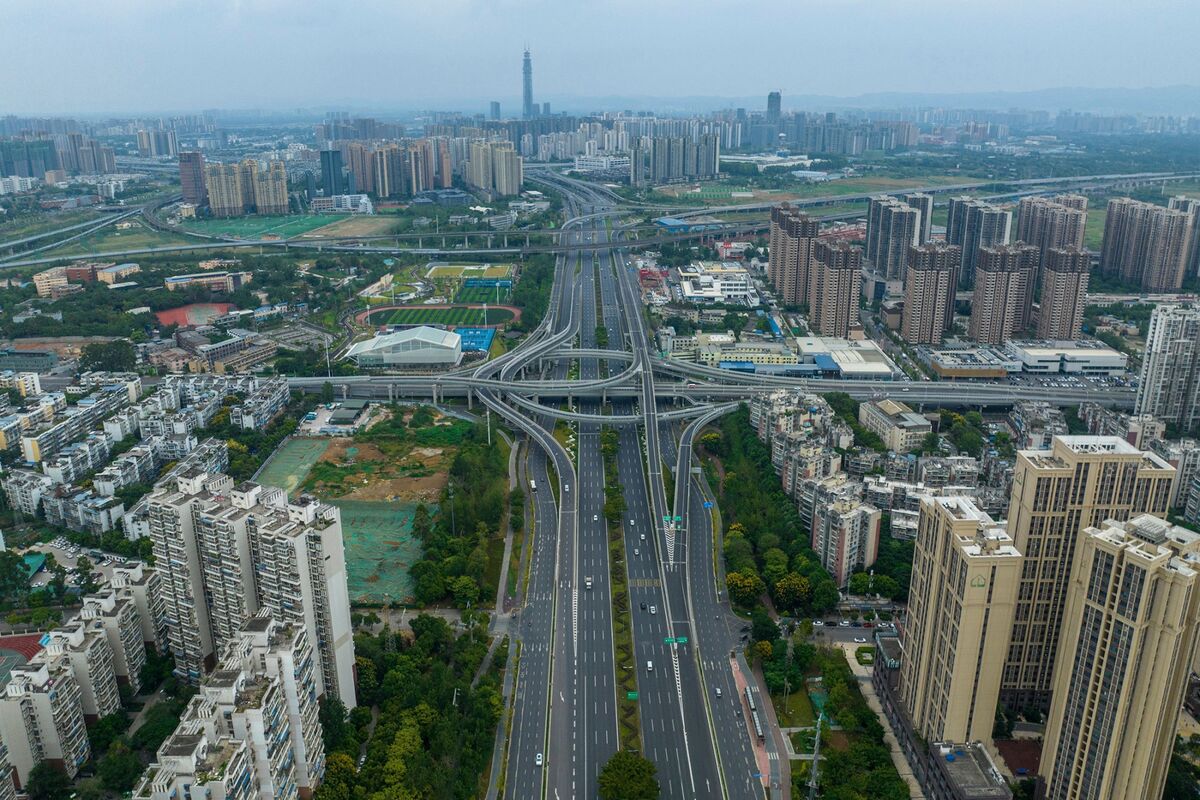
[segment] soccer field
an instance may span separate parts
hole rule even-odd
[[[227,236],[245,239],[255,239],[267,234],[287,238],[299,235],[330,224],[332,220],[325,215],[252,216],[224,219],[191,220],[184,226],[186,230],[212,235]]]
[[[485,322],[483,309],[460,307],[444,308],[422,307],[408,307],[395,310],[389,320],[389,324],[407,325],[434,324],[451,326],[462,325],[466,326],[495,325],[506,323],[513,318],[512,312],[503,308],[488,308]]]
[[[511,290],[505,287],[496,288],[488,287],[464,287],[459,290],[454,299],[455,303],[483,304],[482,303],[494,304],[507,302]]]

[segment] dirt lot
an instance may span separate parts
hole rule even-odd
[[[450,457],[442,448],[415,448],[398,460],[389,457],[373,444],[356,442],[348,438],[333,439],[319,461],[339,466],[356,465],[373,468],[373,473],[357,475],[347,480],[343,485],[359,483],[358,487],[340,496],[340,500],[436,502],[446,484]],[[406,470],[419,475],[404,474]]]
[[[380,235],[392,233],[395,229],[397,222],[394,218],[385,216],[351,216],[305,233],[302,238],[318,238],[340,236],[357,236]]]

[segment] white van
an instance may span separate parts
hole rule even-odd
[[[652,661],[647,661],[646,663],[647,671],[649,672],[653,672],[654,667]]]

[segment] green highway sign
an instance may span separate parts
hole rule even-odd
[[[675,641],[679,644],[684,644],[688,643],[688,638],[686,637],[678,637]]]
[[[628,691],[627,694],[627,700],[638,700],[638,692],[634,691]]]
[[[664,639],[664,643],[667,644],[674,644],[676,643],[676,639],[671,637],[668,637]]]

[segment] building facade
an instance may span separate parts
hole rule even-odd
[[[1127,198],[1114,198],[1108,204],[1101,255],[1101,270],[1106,274],[1140,286],[1146,291],[1175,291],[1181,287],[1186,269],[1192,235],[1193,216],[1189,213]]]
[[[959,247],[942,243],[927,243],[911,249],[908,259],[904,288],[905,297],[900,332],[903,339],[911,344],[941,344],[946,330],[952,326],[958,270],[961,260],[961,252]]]
[[[1032,280],[1037,267],[1038,252],[1035,247],[1020,245],[979,248],[968,334],[971,339],[983,344],[1000,345],[1011,339],[1029,324],[1032,299]]]
[[[1166,305],[1159,305],[1153,311],[1147,333],[1142,366],[1135,404],[1135,415],[1151,415],[1188,431],[1200,424],[1200,309]]]
[[[815,247],[808,289],[809,320],[814,330],[822,336],[848,338],[850,325],[857,322],[861,283],[862,249],[844,242],[818,241]]]
[[[1090,271],[1091,254],[1086,250],[1071,248],[1051,248],[1043,252],[1041,271],[1041,290],[1037,329],[1038,338],[1048,340],[1075,340],[1081,337]]]

